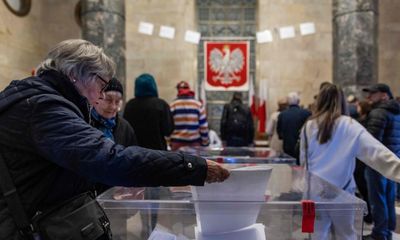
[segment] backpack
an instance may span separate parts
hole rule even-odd
[[[228,131],[230,135],[242,136],[243,137],[247,136],[248,130],[248,122],[247,117],[248,113],[245,108],[241,105],[235,104],[231,105],[230,104],[229,107],[227,122],[227,131]]]

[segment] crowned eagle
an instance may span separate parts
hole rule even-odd
[[[240,81],[240,77],[235,74],[241,71],[244,65],[244,56],[242,51],[238,48],[234,49],[232,53],[228,45],[225,45],[222,50],[215,48],[210,52],[209,63],[210,67],[213,72],[217,73],[217,75],[213,77],[212,81],[220,81],[225,84],[230,84],[234,81]]]

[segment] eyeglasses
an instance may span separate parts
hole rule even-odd
[[[109,85],[110,83],[110,81],[108,82],[101,77],[100,75],[96,74],[96,75],[98,78],[99,79],[103,82],[104,86],[101,88],[101,92],[104,92]]]

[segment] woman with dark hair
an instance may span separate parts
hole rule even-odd
[[[315,108],[313,114],[305,124],[301,132],[301,144],[300,161],[311,172],[332,184],[354,195],[356,186],[353,175],[355,167],[355,158],[359,159],[385,176],[398,182],[400,181],[400,159],[381,143],[377,140],[358,122],[347,116],[347,110],[345,98],[341,88],[333,84],[326,84],[321,89],[318,95]],[[346,220],[343,216],[330,216],[330,217],[322,219],[316,223],[318,231],[313,235],[318,239],[328,239],[329,230],[334,228],[337,239],[356,239],[352,224],[353,219],[350,218]]]

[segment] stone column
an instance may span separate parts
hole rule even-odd
[[[378,17],[378,0],[333,0],[333,82],[342,86],[346,94],[354,93],[359,96],[361,88],[372,83],[376,83],[378,74],[378,63],[377,52],[378,48],[377,39]]]
[[[125,48],[125,0],[81,0],[81,9],[82,35],[83,39],[87,40],[103,48],[106,54],[112,58],[116,64],[116,76],[121,82],[125,89],[126,83]]]

